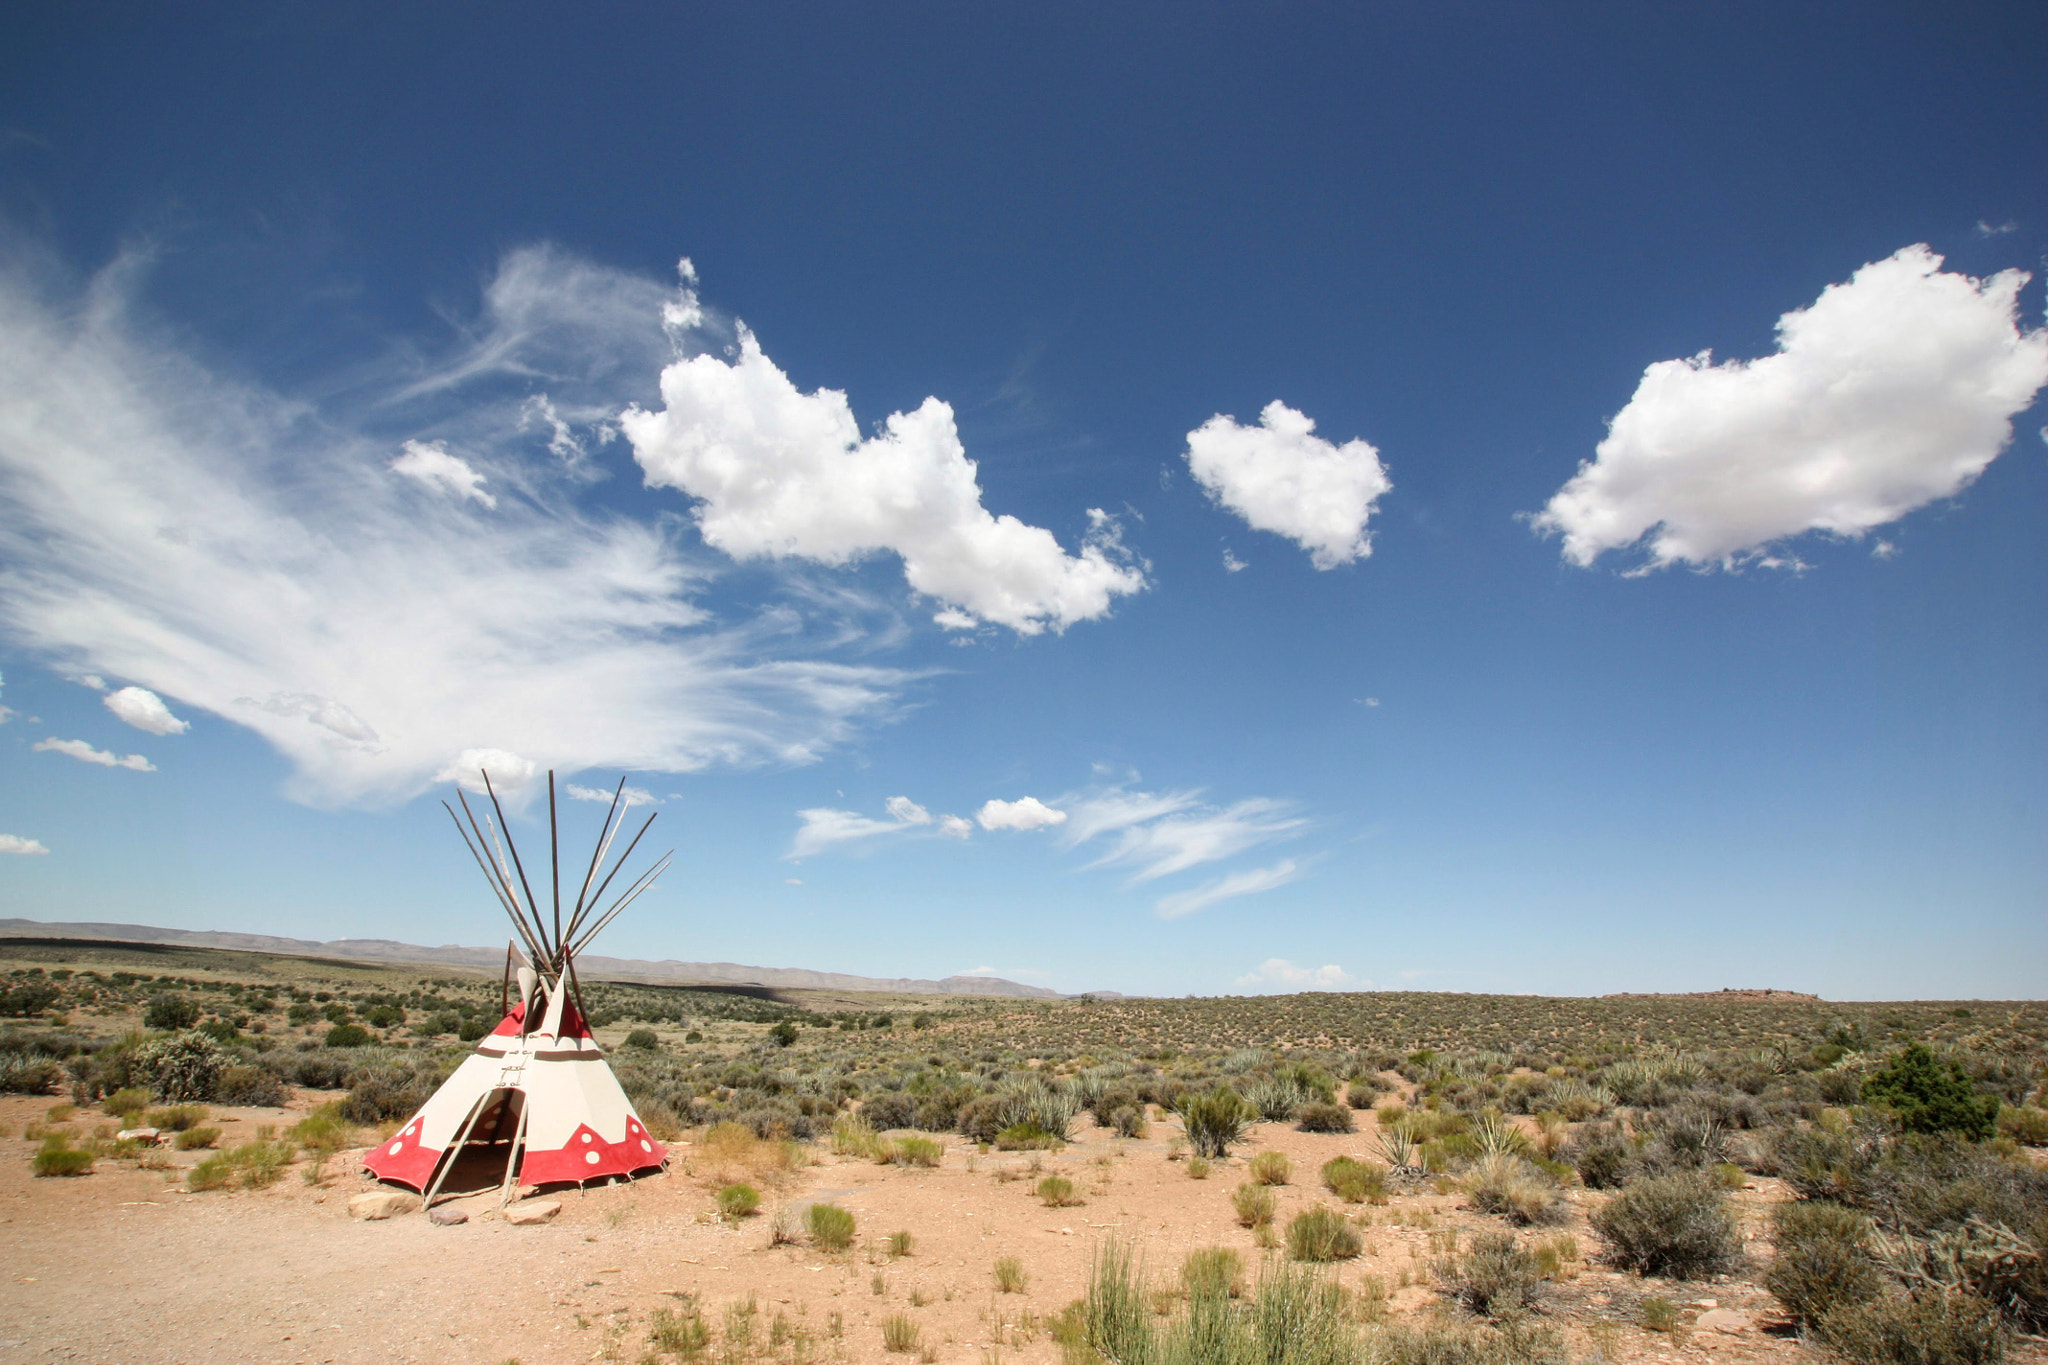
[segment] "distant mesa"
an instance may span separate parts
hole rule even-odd
[[[332,958],[386,964],[461,966],[496,972],[504,965],[505,949],[447,945],[429,947],[379,939],[306,940],[226,931],[191,931],[139,925],[92,922],[53,923],[11,918],[0,920],[0,938],[23,937],[105,940]],[[909,994],[1060,998],[1060,992],[988,976],[950,976],[941,980],[897,978],[889,979],[789,968],[771,968],[719,962],[644,961],[591,954],[577,958],[584,977],[624,979],[657,984],[751,985],[777,989],[839,990]]]

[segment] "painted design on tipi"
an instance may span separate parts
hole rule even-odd
[[[448,810],[528,949],[509,948],[507,986],[516,975],[520,998],[415,1116],[363,1158],[365,1167],[378,1178],[432,1195],[464,1149],[482,1146],[506,1154],[505,1184],[539,1185],[627,1177],[661,1168],[667,1157],[624,1093],[579,1009],[573,958],[669,865],[666,854],[599,912],[606,891],[654,818],[651,814],[601,881],[597,877],[623,821],[618,792],[565,927],[558,892],[551,926],[533,897],[486,773],[484,782],[498,821],[479,824],[466,799],[459,796],[470,827]],[[554,780],[549,773],[550,825],[554,832]]]

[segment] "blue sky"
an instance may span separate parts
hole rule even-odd
[[[2048,955],[2048,577],[2042,261],[2048,246],[2048,16],[2037,6],[979,6],[335,9],[254,5],[163,13],[74,5],[0,19],[0,850],[3,913],[332,937],[491,944],[507,928],[435,803],[479,763],[515,787],[517,832],[538,839],[542,778],[646,792],[677,868],[604,937],[604,952],[902,975],[984,970],[1044,985],[1175,994],[1356,987],[1583,993],[1773,985],[1845,997],[2037,996]],[[564,802],[580,843],[604,808]]]

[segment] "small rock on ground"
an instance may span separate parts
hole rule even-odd
[[[348,1209],[351,1217],[364,1220],[381,1220],[410,1211],[418,1206],[418,1199],[412,1195],[386,1191],[361,1194],[349,1198]]]
[[[467,1223],[469,1218],[467,1213],[457,1208],[443,1206],[430,1209],[428,1217],[433,1224],[441,1226],[453,1226]]]
[[[562,1208],[560,1201],[551,1200],[512,1204],[503,1211],[503,1217],[509,1223],[520,1226],[543,1224],[555,1217]]]
[[[1698,1330],[1713,1331],[1729,1335],[1739,1335],[1750,1331],[1753,1325],[1752,1319],[1747,1315],[1730,1309],[1716,1308],[1700,1315],[1695,1324]]]

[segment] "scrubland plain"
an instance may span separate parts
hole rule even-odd
[[[477,976],[194,949],[23,940],[0,946],[0,1360],[634,1362],[787,1365],[913,1360],[971,1365],[1553,1365],[1721,1359],[1947,1365],[2040,1358],[2048,1303],[2048,1113],[2041,1108],[2048,1011],[2040,1002],[1841,1004],[1775,991],[1585,1000],[1406,993],[1174,1000],[992,1000],[585,983],[590,1012],[624,1086],[673,1157],[667,1172],[615,1186],[523,1191],[510,1211],[476,1181],[436,1210],[467,1222],[351,1218],[350,1198],[374,1190],[359,1155],[413,1111],[497,1017],[501,983]],[[524,1227],[504,1215],[551,1201],[560,1213]]]

